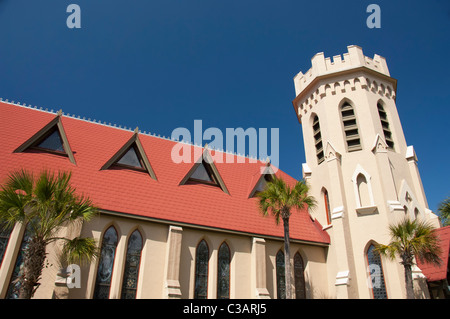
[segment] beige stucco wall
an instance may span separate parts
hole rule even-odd
[[[118,241],[114,263],[110,291],[110,298],[120,298],[128,238],[134,230],[138,229],[142,235],[144,244],[142,250],[137,293],[137,298],[148,298],[152,299],[167,298],[167,282],[177,281],[173,286],[177,286],[180,290],[174,289],[176,297],[186,299],[194,297],[195,264],[196,247],[201,240],[205,240],[208,245],[210,255],[208,277],[208,298],[217,298],[217,256],[220,245],[226,241],[231,253],[230,274],[230,298],[251,298],[264,297],[276,298],[276,280],[275,257],[278,251],[283,248],[283,239],[256,238],[246,234],[237,234],[179,225],[175,226],[168,224],[114,215],[102,214],[78,230],[82,237],[94,237],[100,246],[103,234],[110,226],[114,226],[118,234]],[[48,256],[46,266],[43,270],[41,284],[33,298],[53,298],[55,293],[61,295],[65,290],[69,298],[92,298],[94,292],[98,261],[81,267],[81,288],[67,289],[64,284],[55,286],[55,281],[59,270],[56,245],[50,245],[47,250]],[[328,296],[328,277],[326,273],[326,247],[292,242],[291,247],[291,258],[298,251],[301,255],[305,264],[305,274],[307,290],[307,299]],[[11,275],[12,266],[15,262],[23,234],[21,227],[16,227],[11,237],[0,272],[0,283],[3,288],[1,298],[5,298]],[[255,253],[255,242],[262,243],[263,253]],[[262,269],[266,271],[261,275],[263,279],[258,281],[255,274]],[[258,288],[266,288],[268,294],[257,295]],[[174,230],[175,234],[170,245],[169,234]],[[178,244],[179,253],[174,249]],[[167,251],[172,248],[172,254]],[[181,295],[176,295],[178,290]]]

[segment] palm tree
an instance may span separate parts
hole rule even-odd
[[[284,180],[273,175],[272,181],[267,183],[265,189],[257,194],[259,201],[259,209],[264,216],[268,216],[269,212],[275,217],[276,222],[278,226],[281,217],[283,222],[284,230],[285,269],[286,291],[286,299],[292,299],[291,278],[290,250],[289,227],[289,220],[292,208],[303,209],[305,205],[309,208],[314,208],[316,205],[316,200],[311,196],[307,195],[309,188],[304,181],[299,181],[292,187],[287,184]]]
[[[450,224],[450,196],[440,203],[438,210],[440,213],[440,219],[443,220],[443,225],[445,226],[449,226]]]
[[[64,242],[62,251],[67,263],[80,263],[91,260],[97,256],[97,246],[93,238],[82,238],[78,237],[71,239],[64,237],[59,237],[59,232],[63,227],[81,223],[91,220],[97,214],[97,210],[92,204],[91,199],[76,195],[75,190],[70,184],[71,173],[60,172],[56,175],[44,170],[36,179],[32,173],[22,170],[10,174],[0,190],[0,224],[4,223],[5,227],[11,229],[17,222],[26,226],[29,238],[23,253],[23,264],[21,273],[18,278],[20,299],[28,299],[32,297],[38,286],[46,255],[46,245],[60,239]]]
[[[400,263],[404,266],[405,274],[405,280],[407,299],[414,299],[414,295],[412,273],[412,267],[414,264],[414,256],[422,262],[432,263],[437,265],[441,264],[439,240],[438,237],[434,231],[434,227],[429,223],[423,220],[416,219],[412,221],[407,217],[398,223],[389,226],[389,230],[391,237],[391,242],[387,245],[377,244],[376,251],[394,261],[397,255],[400,257]]]

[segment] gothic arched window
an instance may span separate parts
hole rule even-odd
[[[21,275],[23,271],[23,266],[25,250],[27,249],[29,240],[30,240],[32,234],[30,224],[28,224],[25,230],[21,244],[13,271],[10,281],[6,298],[9,299],[19,299],[19,293],[21,282],[18,280]]]
[[[416,220],[419,216],[419,211],[416,207],[414,210],[414,216]]]
[[[205,240],[201,240],[197,247],[195,263],[195,284],[194,299],[207,299],[208,275],[209,250]]]
[[[110,226],[106,231],[103,237],[98,268],[96,281],[94,293],[94,299],[108,299],[109,297],[112,273],[113,273],[113,267],[118,239],[117,233],[114,227]]]
[[[394,149],[394,142],[392,138],[392,134],[390,128],[388,118],[383,106],[379,101],[377,105],[379,115],[386,143],[390,149]]]
[[[372,243],[367,250],[367,258],[370,275],[371,281],[371,286],[372,294],[374,299],[387,299],[387,295],[384,278],[383,269],[380,256],[375,250],[375,247]]]
[[[368,182],[365,176],[361,173],[357,175],[357,184],[359,197],[360,207],[370,206],[372,205],[371,200],[370,193],[368,185]]]
[[[329,199],[328,191],[324,188],[323,189],[323,194],[325,210],[326,211],[327,223],[328,225],[331,224],[331,209]]]
[[[405,216],[409,216],[409,211],[407,206],[405,204],[403,207],[405,215]]]
[[[316,114],[313,119],[313,133],[315,146],[317,159],[318,160],[318,164],[322,163],[324,160],[324,154],[323,145],[320,127],[319,120],[318,116]]]
[[[294,257],[294,269],[295,285],[296,299],[306,299],[306,290],[304,272],[304,265],[303,260],[300,254],[297,252]]]
[[[346,101],[341,107],[341,114],[343,125],[347,147],[348,152],[353,151],[361,150],[361,143],[358,128],[356,117],[353,107]]]
[[[217,291],[217,299],[230,299],[230,262],[231,258],[230,254],[230,250],[227,244],[224,242],[220,247],[218,253],[218,268]]]
[[[0,223],[0,266],[1,266],[6,249],[8,245],[9,239],[12,231],[12,227],[11,229],[6,228],[4,223]]]
[[[137,286],[139,271],[141,255],[143,244],[142,237],[139,231],[135,230],[131,235],[128,242],[127,252],[125,266],[122,288],[121,297],[123,299],[136,299]]]
[[[370,214],[374,212],[376,208],[374,200],[373,192],[371,182],[371,176],[358,164],[353,174],[352,179],[353,184],[354,188],[354,192],[356,205],[356,210],[358,214]]]
[[[277,291],[277,295],[278,299],[285,299],[286,297],[286,293],[285,272],[285,259],[283,251],[279,250],[276,256],[276,269]]]

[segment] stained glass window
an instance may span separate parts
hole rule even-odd
[[[109,293],[115,255],[118,239],[117,232],[113,226],[108,228],[103,237],[102,243],[99,263],[94,294],[94,299],[109,299]]]
[[[369,267],[370,275],[372,283],[372,290],[374,299],[387,299],[387,295],[384,278],[383,270],[380,256],[375,250],[374,245],[370,245],[367,252],[367,256]]]
[[[127,252],[126,259],[123,282],[122,286],[121,299],[135,299],[136,297],[137,286],[139,271],[140,261],[142,248],[143,246],[142,237],[139,231],[135,230],[131,235],[128,242]]]
[[[299,253],[297,252],[294,257],[294,269],[295,285],[296,299],[305,299],[306,297],[305,281],[304,272],[304,265],[303,260]]]
[[[206,299],[207,297],[208,275],[208,271],[209,251],[208,247],[205,241],[203,239],[197,246],[196,256],[195,277],[195,287],[194,298],[199,299]]]
[[[51,150],[60,152],[64,152],[64,149],[62,140],[59,132],[56,128],[53,132],[46,137],[39,143],[35,146],[44,149]]]
[[[228,245],[224,242],[220,247],[218,253],[218,271],[217,294],[217,299],[230,299],[230,251]]]
[[[4,224],[0,224],[0,267],[2,262],[9,240],[12,229],[7,229]]]
[[[134,147],[130,147],[126,153],[117,161],[117,164],[129,166],[139,168],[143,168],[143,166],[139,157],[137,154],[136,150]]]
[[[28,241],[29,243],[31,231],[29,226],[27,226],[22,241],[20,249],[18,254],[13,272],[11,278],[7,294],[6,299],[18,299],[19,297],[20,282],[19,279],[23,272],[24,253],[28,246]]]
[[[285,299],[286,297],[285,273],[285,259],[283,251],[279,250],[276,256],[276,268],[277,290],[277,295],[278,299]]]

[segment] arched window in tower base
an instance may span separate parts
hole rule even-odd
[[[384,276],[382,263],[380,255],[376,252],[375,247],[372,243],[367,249],[366,256],[367,260],[370,279],[367,281],[370,285],[371,290],[373,299],[387,299],[387,295]]]

